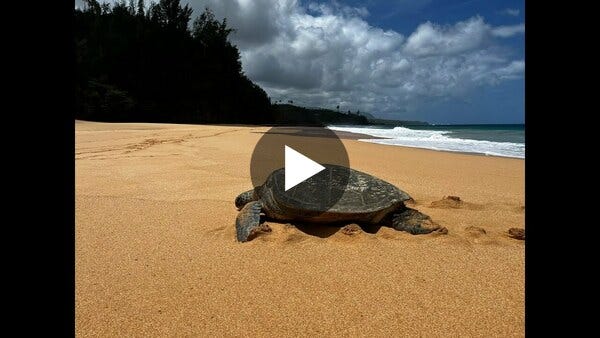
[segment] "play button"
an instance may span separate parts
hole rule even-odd
[[[276,170],[284,168],[285,180],[277,189],[281,189],[280,193],[290,195],[292,199],[301,196],[319,202],[325,211],[338,202],[344,192],[344,186],[348,183],[349,171],[339,171],[332,177],[330,172],[324,169],[327,164],[331,164],[349,168],[350,166],[346,150],[342,142],[335,132],[325,127],[300,127],[282,126],[272,128],[265,132],[257,130],[253,132],[262,134],[253,151],[250,166],[250,174],[252,182],[252,188],[262,186],[268,176]],[[303,184],[311,182],[319,184]]]
[[[285,192],[295,186],[325,169],[323,166],[298,152],[285,144]]]

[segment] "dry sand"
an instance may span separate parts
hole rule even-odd
[[[250,188],[249,165],[252,149],[266,127],[165,125],[157,124],[112,124],[76,122],[76,334],[82,336],[524,336],[524,242],[507,237],[509,227],[524,227],[524,161],[372,144],[349,139],[344,140],[353,168],[373,174],[404,189],[417,201],[415,207],[449,229],[449,235],[413,235],[382,227],[376,234],[360,233],[350,236],[329,227],[300,230],[292,226],[269,222],[273,232],[245,244],[236,243],[234,222],[237,212],[232,202],[237,194]],[[448,195],[460,196],[463,204],[433,203]]]

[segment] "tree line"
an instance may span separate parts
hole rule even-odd
[[[184,123],[268,123],[274,120],[274,112],[265,91],[248,79],[243,73],[238,49],[228,39],[233,30],[228,27],[226,19],[219,22],[208,8],[190,24],[192,10],[188,5],[182,6],[179,0],[161,0],[157,3],[146,4],[143,0],[103,4],[95,0],[86,0],[84,8],[74,10],[74,28],[76,68],[75,94],[76,118],[88,120],[121,122],[132,121]]]

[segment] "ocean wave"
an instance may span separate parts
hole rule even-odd
[[[411,129],[403,127],[396,127],[392,129],[361,127],[350,127],[328,126],[330,130],[365,134],[377,137],[383,137],[383,139],[360,139],[360,141],[391,145],[457,152],[477,153],[486,155],[519,158],[525,158],[525,144],[521,143],[503,142],[457,138],[447,136],[453,131],[443,130],[425,130]]]

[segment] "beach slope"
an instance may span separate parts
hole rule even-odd
[[[76,200],[75,210],[76,290],[76,334],[80,336],[467,336],[524,336],[524,242],[508,237],[507,229],[524,226],[524,160],[471,155],[383,145],[343,139],[352,167],[397,185],[416,199],[413,207],[427,214],[450,231],[447,235],[434,234],[415,236],[383,227],[375,233],[344,234],[336,227],[298,227],[268,222],[273,231],[241,245],[235,239],[234,221],[237,213],[232,200],[241,192],[251,188],[249,163],[254,145],[267,127],[97,123],[77,121],[75,130]],[[445,199],[449,195],[460,197],[461,202]]]

